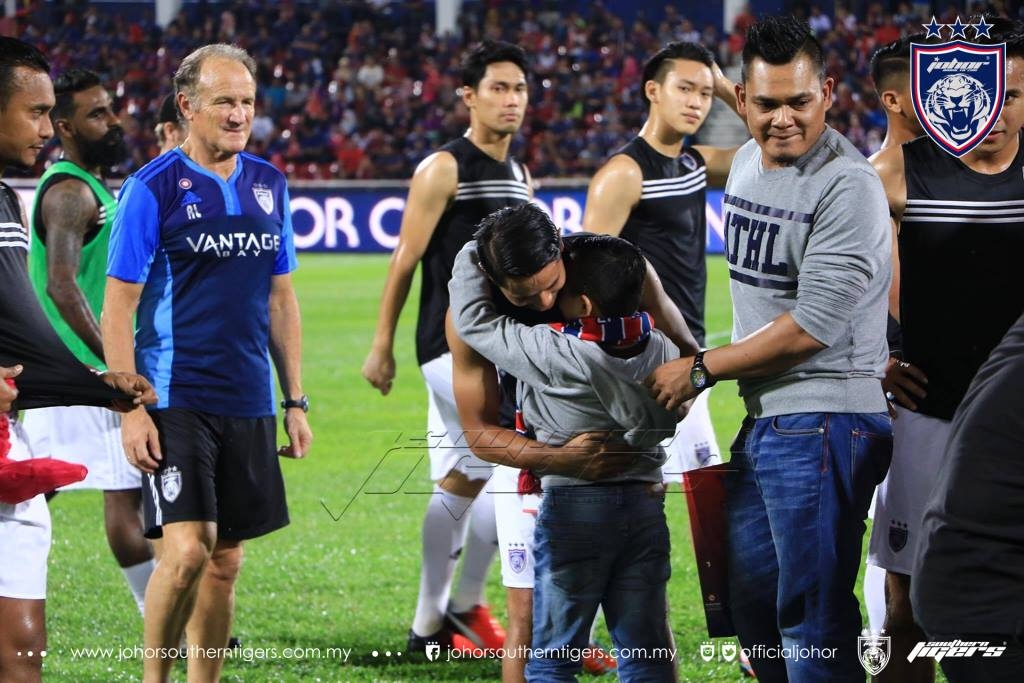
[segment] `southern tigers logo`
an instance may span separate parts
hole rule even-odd
[[[911,92],[916,114],[925,131],[934,142],[954,156],[962,157],[983,141],[997,122],[1003,106],[1005,95],[1005,43],[984,45],[956,40],[938,44],[911,44]]]

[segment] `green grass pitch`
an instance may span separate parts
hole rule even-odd
[[[304,461],[284,461],[292,523],[287,529],[247,544],[245,564],[238,587],[234,633],[241,637],[251,656],[227,661],[224,681],[471,681],[500,679],[500,665],[494,661],[413,663],[403,651],[418,589],[420,523],[430,488],[424,440],[426,394],[415,361],[413,342],[417,295],[414,290],[399,325],[397,351],[398,373],[392,394],[383,398],[359,376],[372,335],[387,262],[386,256],[303,255],[295,277],[304,319],[304,386],[311,398],[310,420],[315,434],[313,453]],[[141,644],[141,621],[104,539],[101,495],[97,492],[65,492],[52,501],[53,545],[50,557],[48,606],[49,642],[43,679],[74,682],[139,680],[142,662],[129,649]],[[670,583],[671,621],[679,650],[680,678],[685,681],[741,681],[736,664],[702,661],[698,649],[706,634],[684,500],[677,487],[669,496],[667,512],[673,535],[672,577]],[[709,345],[727,342],[731,328],[727,270],[721,256],[709,259],[708,316]],[[733,382],[716,387],[710,400],[719,442],[726,449],[743,413]],[[504,598],[496,562],[487,595],[498,616],[504,616]],[[329,652],[328,647],[350,650],[347,662]],[[304,648],[303,655],[285,658],[285,648]],[[111,648],[110,654],[80,652],[82,648]],[[184,669],[179,664],[174,679],[184,681]]]

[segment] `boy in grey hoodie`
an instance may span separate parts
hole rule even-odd
[[[665,587],[669,574],[669,546],[659,469],[666,456],[659,442],[674,432],[676,415],[657,406],[639,382],[660,364],[678,357],[678,348],[654,328],[649,315],[637,312],[645,270],[644,258],[633,245],[611,236],[578,236],[565,245],[566,282],[558,302],[567,323],[529,327],[497,311],[485,268],[472,241],[457,256],[450,286],[452,319],[462,338],[480,354],[518,379],[517,402],[526,428],[541,442],[558,445],[585,431],[614,431],[633,447],[647,450],[648,457],[623,475],[597,483],[556,475],[543,476],[544,500],[537,523],[534,552],[535,574],[533,652],[525,673],[528,681],[574,680],[597,606],[603,605],[610,631],[618,649],[660,649],[661,657],[619,659],[620,675],[636,675],[648,680],[673,680],[670,634],[665,623]]]

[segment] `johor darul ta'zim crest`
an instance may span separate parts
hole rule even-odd
[[[916,114],[925,131],[934,142],[954,156],[962,157],[983,141],[995,125],[1002,110],[1005,94],[1005,43],[987,44],[966,42],[966,30],[973,27],[976,41],[983,37],[989,38],[990,25],[983,18],[976,24],[961,24],[959,16],[954,24],[939,25],[933,17],[931,23],[925,25],[928,38],[941,37],[941,28],[951,28],[951,40],[947,42],[911,45],[911,92]]]

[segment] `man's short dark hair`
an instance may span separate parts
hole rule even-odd
[[[783,65],[791,62],[801,55],[807,56],[815,67],[821,80],[825,79],[825,67],[821,45],[807,23],[790,15],[766,17],[750,26],[742,54],[741,81],[746,83],[750,64],[757,57],[772,65]]]
[[[84,69],[73,68],[64,72],[55,78],[53,83],[55,98],[55,105],[51,110],[50,115],[52,122],[61,119],[68,119],[74,115],[74,94],[103,84],[99,75],[92,71]]]
[[[476,89],[484,76],[488,65],[501,62],[511,62],[520,68],[525,75],[529,75],[529,66],[527,57],[525,52],[520,46],[502,41],[485,40],[465,55],[462,65],[462,85]]]
[[[986,14],[983,19],[991,26],[989,38],[975,38],[974,43],[989,44],[1006,43],[1006,58],[1024,58],[1024,22]],[[972,17],[974,24],[981,17]]]
[[[646,264],[640,249],[626,240],[608,235],[580,235],[567,242],[563,255],[566,272],[566,283],[562,291],[576,295],[587,295],[605,318],[633,315],[639,308],[646,271]]]
[[[886,90],[897,88],[902,89],[903,84],[909,84],[910,59],[911,43],[925,43],[925,34],[919,33],[911,36],[902,37],[881,47],[872,54],[870,65],[870,72],[875,89],[879,96]]]
[[[157,124],[170,123],[180,124],[181,116],[177,103],[175,93],[170,93],[162,101],[158,113]]]
[[[700,44],[682,41],[669,43],[647,61],[643,69],[641,84],[641,96],[646,104],[650,104],[646,94],[646,83],[652,80],[662,84],[674,60],[686,60],[698,62],[710,68],[714,65],[714,56],[707,48]]]
[[[1005,34],[1002,37],[1006,44],[1006,58],[1009,59],[1011,58],[1024,59],[1024,28],[1019,28],[1016,32]]]
[[[477,242],[478,256],[482,267],[490,279],[502,287],[509,279],[532,276],[553,261],[561,257],[562,242],[560,232],[548,215],[537,205],[529,202],[518,206],[501,209],[485,217],[478,225],[474,237]]]
[[[49,64],[41,52],[33,46],[15,38],[0,35],[0,110],[6,107],[15,90],[14,73],[19,66],[49,74],[50,68]]]

